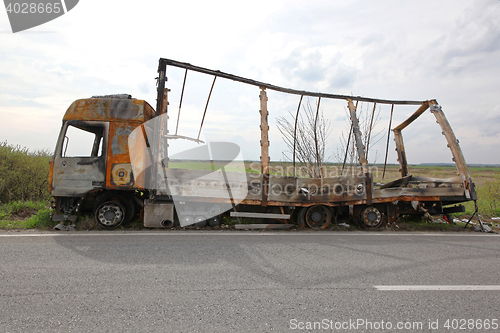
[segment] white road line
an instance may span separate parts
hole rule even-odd
[[[500,285],[398,285],[400,286],[395,285],[393,286],[374,286],[375,289],[382,291],[491,291],[500,290]]]

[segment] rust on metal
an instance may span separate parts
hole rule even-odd
[[[268,100],[265,87],[261,87],[261,91],[259,96],[260,100],[260,109],[261,121],[260,125],[261,135],[261,139],[260,143],[261,147],[261,172],[263,176],[262,181],[262,206],[266,206],[268,201],[269,181],[269,163],[270,159],[269,152],[269,143],[268,134],[269,130],[268,121],[268,113],[267,102]]]
[[[382,181],[385,177],[385,175],[387,163],[388,153],[390,138],[391,129],[393,114],[394,108],[394,104],[391,105],[391,110],[389,123],[387,137],[386,149],[385,153],[384,166],[382,178]]]
[[[118,121],[138,123],[142,123],[151,119],[155,116],[155,112],[151,106],[145,101],[136,99],[96,98],[90,98],[86,99],[80,99],[73,102],[66,112],[63,118],[63,121],[71,120],[92,121]]]
[[[350,112],[351,121],[352,125],[352,131],[354,135],[357,150],[358,154],[359,162],[362,168],[364,174],[366,174],[368,171],[367,167],[368,163],[366,159],[365,148],[362,142],[361,132],[359,126],[359,121],[356,114],[356,108],[353,103],[351,99],[348,99],[348,108]]]
[[[321,161],[318,148],[318,144],[317,131],[318,131],[317,127],[317,123],[319,112],[320,107],[321,97],[318,97],[317,109],[315,117],[314,128],[314,138],[315,144],[316,158],[318,166],[318,175],[321,179],[322,176],[321,169]]]
[[[293,152],[292,162],[293,164],[293,175],[295,178],[296,174],[296,144],[297,128],[298,118],[301,105],[303,97],[303,95],[301,95],[298,106],[295,118],[294,132],[293,141],[294,139]]]

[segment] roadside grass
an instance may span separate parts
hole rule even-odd
[[[1,205],[0,206],[0,228],[3,229],[51,229],[56,223],[52,221],[50,216],[51,212],[48,202],[44,201],[16,201]]]

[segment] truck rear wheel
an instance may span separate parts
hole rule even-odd
[[[327,228],[330,224],[332,215],[328,207],[321,205],[316,205],[308,208],[305,214],[305,221],[308,226],[313,229],[319,230]]]
[[[373,206],[369,206],[362,209],[359,215],[359,220],[362,226],[366,228],[374,228],[378,227],[382,224],[383,220],[383,215],[382,213],[377,207]]]

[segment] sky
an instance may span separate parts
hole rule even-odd
[[[416,100],[437,99],[459,140],[467,162],[471,164],[500,164],[500,0],[450,1],[429,0],[413,1],[319,1],[259,0],[243,2],[229,1],[109,1],[82,0],[68,13],[52,21],[22,32],[12,33],[6,11],[0,8],[0,142],[26,147],[31,150],[54,149],[64,113],[74,100],[95,95],[126,93],[155,105],[158,58],[163,57],[294,89],[389,99]],[[217,79],[202,130],[205,140],[224,140],[239,144],[245,159],[258,160],[260,155],[259,108],[259,88]],[[403,132],[409,163],[452,163],[451,154],[432,114],[427,112]],[[189,72],[179,122],[179,134],[196,137],[213,78]],[[271,160],[283,160],[284,144],[276,125],[277,118],[296,111],[299,97],[268,91]],[[339,138],[346,130],[346,101],[321,101],[321,111],[331,122],[331,133],[328,139],[329,157],[340,149]],[[391,106],[378,106],[379,119],[372,133],[379,134],[370,156],[370,162],[383,163]],[[170,94],[170,131],[174,132],[182,86],[183,70],[168,67],[167,72]],[[395,106],[392,128],[408,117],[417,107]],[[391,136],[388,163],[397,163]],[[305,101],[316,107],[317,100],[312,98]],[[374,107],[365,103],[359,108],[369,110]]]

